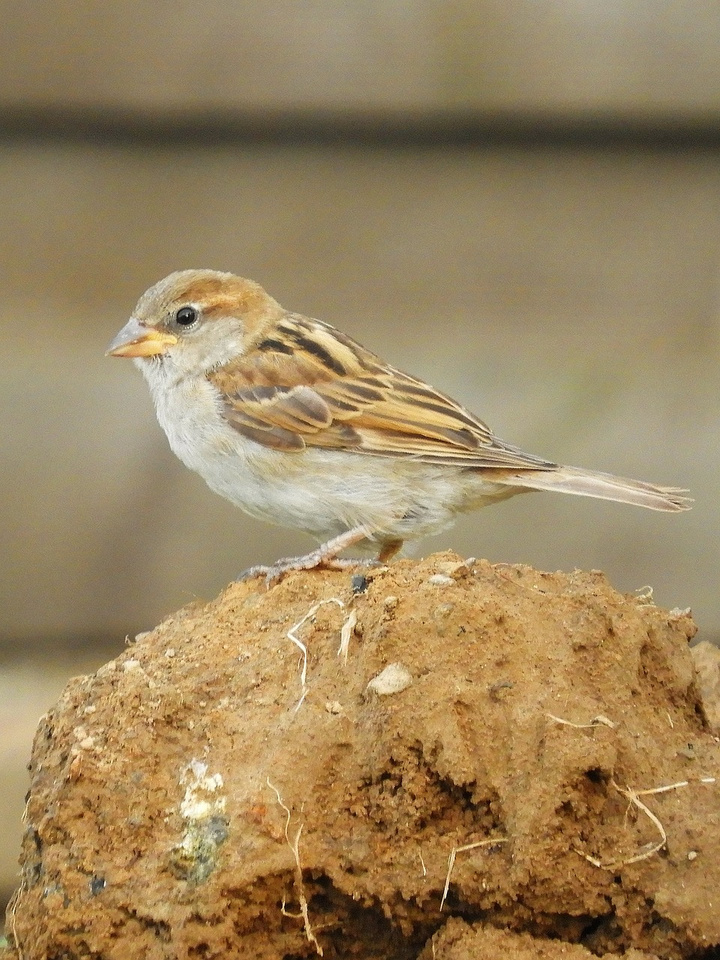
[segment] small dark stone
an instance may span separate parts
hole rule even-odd
[[[354,574],[351,579],[351,588],[354,595],[358,595],[363,593],[368,589],[369,582],[363,574]]]
[[[90,891],[92,896],[98,895],[106,886],[106,880],[102,877],[97,876],[93,876],[90,881]]]

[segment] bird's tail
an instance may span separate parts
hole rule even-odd
[[[690,509],[692,500],[684,495],[689,491],[679,488],[658,486],[649,483],[569,466],[559,466],[555,469],[520,471],[516,473],[504,474],[502,482],[530,490],[553,491],[614,501],[662,511],[676,512]]]

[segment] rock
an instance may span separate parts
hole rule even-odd
[[[697,674],[697,680],[700,690],[704,708],[710,728],[716,733],[720,733],[720,649],[707,641],[701,641],[691,648],[691,653]]]
[[[75,678],[38,728],[33,751],[20,886],[6,924],[26,959],[265,958],[313,956],[371,958],[570,957],[611,954],[672,960],[703,956],[720,942],[719,744],[706,727],[688,644],[696,629],[688,613],[662,611],[644,598],[619,595],[599,573],[552,574],[479,560],[466,567],[450,553],[369,572],[359,594],[347,572],[317,571],[293,573],[269,590],[259,581],[232,584],[215,602],[176,613],[93,676]],[[396,695],[367,696],[368,682],[399,663],[413,682]],[[432,577],[463,569],[442,591]],[[337,656],[343,626],[351,623],[353,636]]]
[[[402,692],[413,683],[412,676],[402,663],[392,663],[387,666],[375,677],[368,682],[366,691],[374,693],[380,696],[386,696]]]

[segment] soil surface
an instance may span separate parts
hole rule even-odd
[[[313,957],[529,960],[607,956],[710,959],[720,945],[720,743],[708,725],[688,644],[696,630],[688,611],[657,609],[648,596],[621,596],[599,572],[541,573],[527,567],[468,561],[448,552],[367,573],[320,571],[291,574],[269,590],[259,581],[231,585],[214,603],[184,608],[94,675],[72,679],[57,705],[40,723],[34,746],[20,889],[9,911],[7,928],[25,960]]]

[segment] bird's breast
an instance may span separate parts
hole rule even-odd
[[[172,383],[150,384],[158,420],[167,436],[171,449],[190,469],[203,473],[203,468],[219,456],[226,456],[234,452],[232,431],[221,416],[221,402],[218,392],[205,378],[189,380],[185,379]]]

